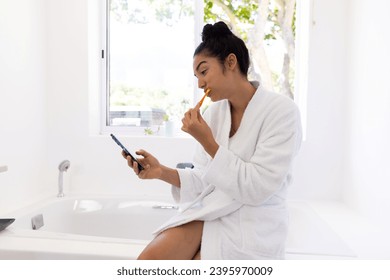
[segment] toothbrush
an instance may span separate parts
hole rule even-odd
[[[206,88],[205,94],[199,102],[198,105],[199,108],[202,106],[204,99],[208,96],[211,91],[211,90],[209,87],[207,90]]]

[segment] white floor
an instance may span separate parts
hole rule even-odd
[[[289,202],[290,216],[290,223],[289,234],[287,242],[286,255],[286,259],[312,259],[355,258],[358,256],[336,231],[316,212],[314,207],[307,202]]]

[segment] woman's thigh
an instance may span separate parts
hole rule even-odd
[[[203,221],[195,221],[176,227],[168,229],[159,234],[156,238],[151,241],[137,259],[151,260],[166,259],[166,260],[173,259],[190,260],[196,255],[200,248],[200,246],[203,228]]]

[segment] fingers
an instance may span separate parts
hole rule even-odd
[[[144,165],[144,169],[140,171],[138,167],[138,163],[134,161],[133,160],[133,165],[132,167],[134,171],[135,174],[141,179],[147,179],[148,177],[148,173],[150,168],[150,164]]]
[[[199,120],[200,113],[199,109],[194,108],[192,111],[190,117],[191,115],[191,121],[195,123]]]
[[[150,167],[149,163],[148,165],[144,166],[144,170],[141,171],[137,171],[139,172],[135,174],[141,179],[147,179],[148,177],[148,172],[150,168]],[[137,165],[137,170],[138,170],[138,166]]]
[[[141,156],[143,157],[138,158],[138,156],[136,161],[131,158],[133,157],[126,155],[122,150],[122,155],[127,161],[128,166],[133,169],[134,173],[141,179],[147,179],[150,177],[149,172],[150,174],[151,165],[146,163],[145,160],[147,157],[154,158],[151,154],[146,151],[141,149],[142,150],[136,151],[136,154]],[[143,170],[139,170],[139,167],[137,161],[138,161],[141,163],[144,168]]]
[[[127,156],[126,160],[127,159],[129,167],[131,167],[136,175],[141,179],[143,179],[147,178],[147,172],[150,168],[150,165],[144,163],[144,159],[152,155],[146,151],[141,149],[135,152],[138,155],[142,156],[144,158],[137,158],[137,161],[138,161],[142,164],[144,168],[143,170],[139,170],[139,166],[137,162],[133,160],[130,156]]]
[[[133,162],[130,156],[128,155],[123,151],[122,150],[121,155],[122,155],[125,160],[126,158],[129,167],[132,167],[133,163]]]
[[[194,108],[193,110],[198,111],[199,111],[201,106],[202,106],[202,103],[200,102],[198,102]]]
[[[130,156],[126,156],[126,159],[129,167],[133,168],[134,163],[131,157]]]
[[[136,150],[136,154],[144,157],[145,158],[151,156],[151,154],[146,151],[142,149],[137,151]]]
[[[193,125],[195,124],[199,124],[202,118],[199,110],[200,106],[199,102],[193,109],[189,109],[184,115],[183,119],[182,120],[183,125],[182,128],[183,131],[188,132],[189,128]]]
[[[139,175],[147,168],[145,167],[144,166],[144,170],[140,171],[139,168],[138,164],[135,160],[134,162],[129,156],[132,165],[129,164],[129,166],[133,168],[135,174],[142,179],[143,178]]]
[[[123,152],[122,151],[122,155],[127,161],[128,166],[132,168],[137,175],[139,172],[138,165],[139,164],[130,157],[132,156],[127,155]]]

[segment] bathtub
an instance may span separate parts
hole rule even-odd
[[[49,199],[11,214],[17,219],[10,227],[0,233],[0,259],[135,259],[153,237],[152,232],[177,212],[176,205],[163,200],[147,200],[140,198],[119,197],[73,196],[74,197],[56,198]],[[287,242],[286,259],[354,258],[355,255],[338,235],[304,202],[288,202],[290,217],[290,228]],[[42,215],[44,225],[37,230],[33,230],[31,220]]]

